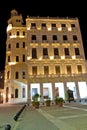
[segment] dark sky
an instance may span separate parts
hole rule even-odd
[[[3,70],[4,68],[5,62],[5,58],[6,40],[6,33],[7,21],[10,17],[10,13],[12,9],[16,9],[19,13],[19,14],[23,14],[22,15],[25,19],[27,15],[32,16],[40,16],[47,17],[45,16],[56,17],[74,17],[72,18],[77,17],[79,20],[80,26],[82,37],[85,52],[86,60],[87,58],[87,41],[86,37],[87,33],[87,17],[86,19],[87,11],[86,2],[79,0],[78,1],[74,0],[73,1],[71,0],[70,1],[68,0],[64,1],[66,0],[1,0],[0,3],[0,70]]]

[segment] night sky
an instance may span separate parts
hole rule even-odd
[[[83,44],[86,58],[87,60],[87,41],[86,37],[87,33],[87,20],[86,16],[87,14],[87,10],[85,6],[86,6],[86,1],[82,1],[70,0],[71,1],[67,0],[66,1],[64,0],[1,0],[0,3],[0,70],[4,70],[5,62],[5,58],[6,40],[6,33],[7,21],[10,17],[10,13],[12,9],[16,9],[19,13],[20,15],[21,13],[24,18],[24,20],[27,16],[27,15],[31,16],[35,16],[48,17],[46,16],[55,17],[69,17],[73,18],[77,17],[79,19],[80,27],[82,36]]]

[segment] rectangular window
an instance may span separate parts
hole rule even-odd
[[[32,40],[36,40],[36,35],[32,35],[31,38]]]
[[[54,48],[54,58],[58,58],[59,54],[59,52],[58,48]]]
[[[63,35],[63,39],[64,41],[68,40],[67,35]]]
[[[54,56],[57,55],[58,57],[59,53],[58,48],[54,48]]]
[[[32,48],[32,59],[37,58],[37,52],[36,48]]]
[[[8,62],[10,62],[10,56],[8,56]]]
[[[16,56],[16,62],[19,62],[19,56]]]
[[[75,28],[75,24],[71,24],[71,27],[74,28]]]
[[[17,36],[19,36],[19,31],[17,31]]]
[[[76,41],[78,40],[77,35],[73,35],[73,40]]]
[[[69,56],[69,48],[64,48],[65,56]]]
[[[49,73],[49,67],[48,66],[44,66],[44,75],[48,75]]]
[[[22,71],[22,79],[25,79],[25,71]]]
[[[57,40],[57,35],[53,35],[53,41]]]
[[[33,75],[37,75],[37,66],[32,66],[32,73]]]
[[[80,55],[80,53],[79,48],[75,48],[75,55]]]
[[[25,42],[23,42],[23,48],[25,48]]]
[[[23,54],[22,57],[22,61],[25,62],[25,54]]]
[[[35,29],[36,27],[36,23],[31,23],[31,29]]]
[[[46,23],[42,23],[42,28],[46,28]]]
[[[78,73],[82,73],[82,66],[81,65],[77,65]]]
[[[56,74],[60,74],[60,66],[55,66],[55,70]]]
[[[56,27],[56,24],[51,24],[52,27]]]
[[[23,31],[23,36],[25,36],[25,31]]]
[[[37,88],[32,88],[32,98],[35,94],[39,93],[38,92]]]
[[[19,77],[19,73],[17,72],[15,72],[15,79],[18,79]]]
[[[16,43],[16,48],[19,48],[19,43]]]
[[[48,58],[48,49],[47,48],[43,48],[43,58]]]
[[[64,29],[66,26],[66,24],[61,24],[61,25]]]
[[[47,36],[46,35],[42,35],[42,40],[47,40]]]
[[[48,99],[49,95],[49,90],[46,86],[44,89],[43,87],[43,95],[44,99]]]
[[[67,67],[67,74],[71,74],[71,66],[69,64]]]

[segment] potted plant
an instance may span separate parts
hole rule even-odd
[[[46,98],[45,104],[46,102],[46,106],[50,106],[51,104],[51,99],[49,97],[47,100]]]
[[[35,108],[39,108],[39,103],[38,99],[39,97],[40,99],[41,95],[37,93],[33,96],[33,99],[32,103]]]
[[[55,100],[55,104],[59,106],[63,106],[64,99],[61,97],[56,97]]]

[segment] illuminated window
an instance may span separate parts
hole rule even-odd
[[[43,95],[44,99],[48,99],[49,95],[49,92],[48,88],[44,87],[46,88],[43,88]]]

